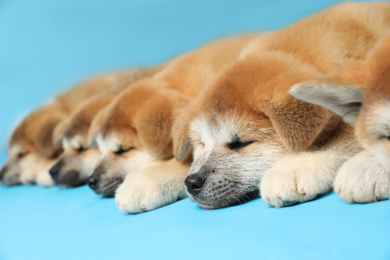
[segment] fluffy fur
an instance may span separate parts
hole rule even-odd
[[[54,185],[50,180],[50,176],[48,171],[41,171],[42,167],[35,164],[45,162],[45,169],[50,168],[56,157],[62,153],[62,138],[68,122],[63,122],[69,114],[76,110],[79,104],[96,94],[111,90],[115,92],[123,86],[133,82],[138,79],[152,74],[160,68],[155,66],[153,68],[137,69],[112,73],[95,77],[87,80],[81,83],[52,100],[47,104],[36,110],[30,114],[20,122],[13,132],[9,141],[8,148],[9,157],[0,172],[0,181],[5,185],[13,185],[20,184],[22,180],[26,184],[32,184],[36,182],[38,178],[38,184],[49,186]],[[44,176],[37,177],[38,173]],[[45,180],[42,184],[39,180]]]
[[[183,183],[189,168],[190,167],[174,159],[167,160],[155,160],[152,162],[144,165],[128,174],[123,183],[118,189],[115,197],[116,203],[121,211],[125,213],[139,213],[152,210],[164,206],[181,199],[187,197],[186,191]]]
[[[114,94],[101,94],[93,97],[82,103],[66,120],[67,125],[66,125],[62,139],[63,147],[64,152],[59,157],[49,172],[56,184],[65,187],[74,187],[83,185],[96,166],[101,156],[100,151],[96,148],[89,148],[87,144],[88,140],[88,134],[89,128],[96,114],[111,102],[114,97]]]
[[[132,206],[139,202],[130,200],[150,201],[144,209],[149,210],[176,201],[179,196],[169,194],[182,194],[184,187],[183,181],[184,177],[171,179],[177,184],[163,185],[158,185],[156,193],[138,191],[137,196],[132,196],[131,183],[129,174],[136,162],[141,162],[132,158],[139,155],[144,159],[143,164],[148,160],[152,163],[150,167],[154,169],[157,159],[161,168],[161,175],[149,174],[142,174],[137,176],[137,183],[165,182],[159,179],[169,179],[171,172],[163,173],[163,169],[169,170],[173,163],[167,160],[173,157],[171,133],[173,123],[177,116],[193,97],[198,94],[224,65],[237,57],[243,46],[256,36],[247,35],[213,42],[194,51],[180,56],[174,59],[160,72],[151,78],[140,81],[134,84],[114,100],[109,107],[108,111],[98,135],[99,145],[105,150],[102,161],[95,171],[103,176],[103,172],[111,172],[112,176],[126,176],[125,182],[118,191],[117,202],[121,209],[127,213],[140,212]],[[149,171],[149,166],[145,165],[142,171]],[[187,162],[176,164],[184,164],[180,167],[187,167]],[[142,189],[148,187],[141,184]],[[185,176],[185,171],[179,172]],[[159,198],[154,195],[161,194]]]
[[[186,180],[187,188],[190,198],[206,208],[217,208],[240,203],[259,193],[267,203],[276,207],[280,207],[310,200],[320,194],[330,191],[337,171],[344,161],[358,152],[360,147],[354,136],[354,128],[324,108],[293,99],[288,92],[293,85],[309,79],[321,77],[345,64],[362,60],[380,37],[390,26],[390,4],[385,2],[377,3],[344,3],[309,17],[285,29],[260,36],[245,47],[239,58],[222,71],[205,95],[196,100],[194,109],[196,116],[186,118],[190,123],[189,137],[180,137],[181,140],[190,140],[194,150],[194,160]],[[181,151],[186,142],[179,141],[177,151]]]
[[[324,106],[326,108],[341,116],[348,122],[355,126],[357,137],[364,150],[344,163],[338,173],[335,183],[335,190],[346,202],[366,203],[389,198],[390,191],[390,65],[390,33],[380,39],[368,56],[366,60],[356,63],[350,64],[326,77],[319,79],[314,79],[294,86],[290,92],[293,96],[304,101]]]

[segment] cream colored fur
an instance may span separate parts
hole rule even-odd
[[[347,161],[340,169],[337,176],[334,189],[344,200],[350,203],[367,203],[385,199],[389,199],[390,193],[390,153],[381,144],[373,147],[370,149],[366,149]]]
[[[157,160],[151,163],[147,164],[128,174],[123,182],[116,192],[115,200],[120,210],[126,213],[139,213],[156,209],[158,208],[172,203],[187,196],[183,184],[185,178],[188,171],[188,167],[179,162],[175,158],[168,161],[164,160]]]

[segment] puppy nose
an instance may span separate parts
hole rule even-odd
[[[53,180],[56,180],[58,177],[61,169],[61,165],[57,164],[53,166],[49,171],[50,174]]]
[[[199,194],[205,182],[205,179],[196,174],[192,174],[185,179],[185,184],[189,193],[195,196]]]
[[[98,180],[99,179],[95,176],[90,176],[92,177],[88,178],[86,182],[89,187],[94,190],[97,188]]]

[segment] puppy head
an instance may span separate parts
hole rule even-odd
[[[19,184],[20,182],[19,178],[23,171],[30,170],[40,158],[55,158],[61,151],[61,149],[56,149],[53,144],[51,137],[56,126],[65,116],[61,109],[57,104],[53,103],[37,110],[28,115],[15,129],[11,136],[8,147],[9,158],[1,170],[2,183],[6,185],[12,185]],[[29,182],[34,182],[33,180],[29,180]]]
[[[58,159],[55,165],[50,170],[51,175],[56,184],[67,187],[74,187],[84,184],[87,178],[92,172],[100,158],[100,151],[96,148],[89,148],[87,145],[89,129],[93,121],[96,114],[107,106],[114,96],[108,95],[100,95],[91,98],[80,105],[78,109],[71,114],[67,120],[68,124],[64,132],[63,138],[62,136],[64,152]]]
[[[141,150],[146,150],[157,158],[168,158],[172,157],[172,151],[171,130],[173,122],[176,116],[177,110],[181,108],[187,104],[189,98],[173,90],[167,88],[168,83],[154,78],[151,78],[137,83],[117,97],[110,106],[109,110],[100,131],[101,135],[103,139],[114,135],[123,149],[134,148]]]
[[[85,184],[86,180],[94,168],[101,157],[99,150],[95,148],[93,149],[88,149],[85,144],[83,144],[81,136],[76,136],[70,139],[65,138],[63,142],[64,151],[49,171],[50,174],[56,185],[67,187],[76,187]]]
[[[97,140],[98,146],[102,154],[101,158],[97,165],[88,179],[87,183],[96,193],[106,197],[110,197],[114,196],[116,190],[123,181],[126,175],[140,166],[155,159],[152,155],[145,151],[143,151],[133,148],[124,149],[120,144],[119,140],[114,135],[109,138],[103,138],[98,134]]]
[[[106,116],[102,125],[97,133],[98,138],[96,139],[100,150],[104,153],[103,158],[88,181],[90,185],[96,192],[105,196],[112,196],[113,192],[122,180],[125,175],[142,164],[147,162],[156,158],[167,158],[172,157],[172,153],[171,128],[176,114],[176,110],[184,106],[189,99],[173,90],[166,89],[167,83],[153,78],[138,82],[122,93],[111,103],[106,112]]]
[[[194,151],[194,161],[185,182],[190,199],[197,201],[199,205],[205,208],[218,208],[240,203],[258,195],[258,189],[262,176],[272,165],[286,154],[302,151],[313,145],[324,127],[331,119],[330,113],[325,109],[292,99],[288,94],[289,88],[296,83],[319,74],[311,68],[307,67],[284,55],[268,54],[258,58],[243,58],[222,72],[213,84],[214,89],[196,118],[190,125],[190,137]]]

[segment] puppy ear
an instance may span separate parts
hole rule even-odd
[[[142,106],[135,116],[135,126],[141,142],[147,150],[159,158],[168,158],[173,155],[171,133],[173,124],[177,115],[177,110],[183,107],[188,103],[189,99],[188,97],[174,90],[160,90]]]
[[[68,117],[66,117],[58,123],[54,129],[52,137],[53,141],[54,149],[56,149],[57,150],[62,148],[62,141],[65,135],[65,133],[69,123],[70,123],[70,118]]]
[[[57,126],[61,121],[65,119],[65,114],[58,112],[53,112],[42,117],[37,121],[36,126],[32,131],[31,136],[34,144],[43,155],[48,158],[52,158],[57,156],[62,150],[62,146],[55,147],[53,143],[53,135],[55,130]]]
[[[321,107],[299,101],[290,97],[287,97],[281,102],[264,101],[263,106],[263,110],[267,117],[268,116],[286,148],[293,152],[299,152],[304,150],[312,144],[329,121],[332,115],[329,111]]]
[[[192,111],[188,109],[189,104],[187,107],[178,111],[178,115],[175,120],[172,130],[173,149],[174,157],[180,161],[184,161],[187,159],[192,158],[192,148],[190,144],[189,131],[189,126],[192,119],[193,118]]]
[[[89,148],[93,148],[96,147],[97,143],[96,139],[100,132],[100,130],[108,113],[109,109],[109,108],[107,105],[106,107],[100,110],[94,118],[90,126],[88,133],[88,139],[87,137],[88,146]]]
[[[362,105],[363,93],[362,89],[357,87],[349,87],[326,84],[333,82],[328,82],[324,79],[320,79],[318,80],[311,80],[300,83],[292,87],[289,93],[295,98],[303,101],[309,103],[321,106],[335,113],[343,118],[347,123],[354,124],[356,121]]]

